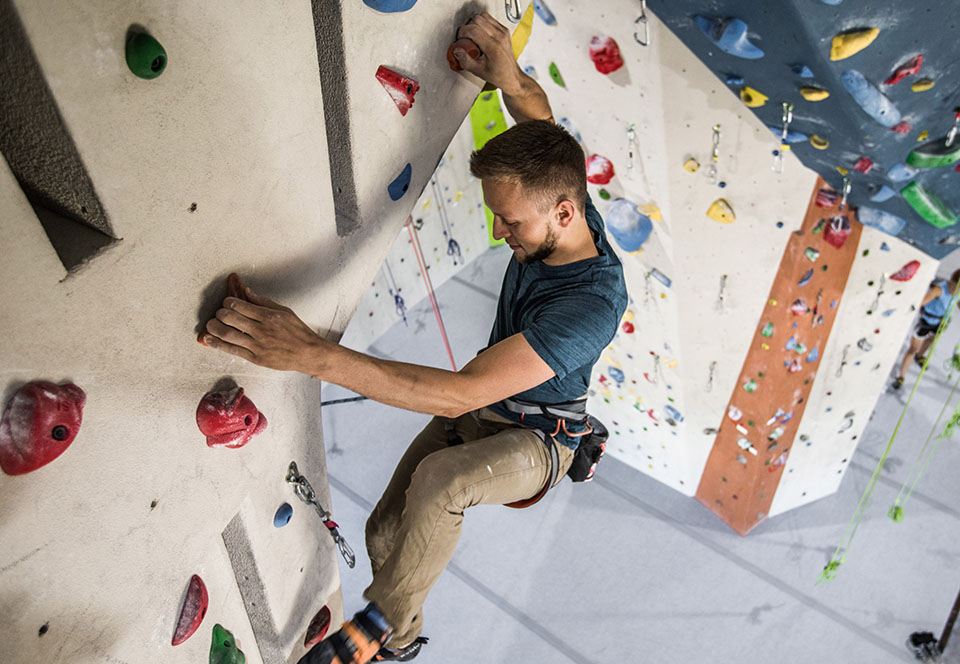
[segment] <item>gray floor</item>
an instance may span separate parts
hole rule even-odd
[[[906,419],[845,564],[834,581],[816,586],[817,577],[838,543],[890,435],[918,370],[912,369],[903,395],[884,394],[837,494],[763,523],[743,539],[700,505],[607,456],[594,483],[575,485],[566,480],[536,507],[526,510],[481,506],[468,511],[458,552],[425,604],[425,634],[431,638],[417,662],[650,663],[822,663],[867,664],[915,661],[903,645],[910,632],[927,629],[938,636],[960,585],[960,542],[957,480],[960,457],[956,440],[945,440],[907,507],[906,520],[896,525],[885,516],[949,391],[942,365],[960,337],[960,325],[955,323],[945,336]],[[363,546],[363,523],[405,447],[428,417],[366,401],[325,407],[324,429],[335,518],[360,558],[354,571],[341,566],[345,609],[351,613],[363,605],[361,594],[371,577]],[[436,293],[458,365],[464,365],[486,341],[508,251],[491,249]],[[449,366],[429,303],[423,300],[409,312],[410,326],[396,325],[366,352],[382,357],[442,367]],[[324,384],[324,400],[351,395],[340,387]],[[954,639],[943,661],[960,663],[960,649]]]

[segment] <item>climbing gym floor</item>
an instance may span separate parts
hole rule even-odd
[[[837,494],[763,522],[742,538],[698,503],[607,456],[592,483],[576,485],[564,480],[543,502],[525,511],[483,505],[468,511],[458,552],[425,604],[425,634],[431,640],[416,661],[488,664],[503,662],[605,664],[613,662],[684,663],[874,664],[915,661],[903,643],[912,631],[940,632],[960,585],[960,510],[956,480],[960,457],[957,440],[945,440],[905,509],[905,520],[894,524],[886,515],[950,390],[943,364],[960,338],[960,324],[954,323],[944,336],[908,414],[846,561],[834,580],[817,586],[818,576],[837,545],[895,425],[919,368],[912,367],[902,394],[883,393]],[[406,446],[428,417],[363,400],[324,407],[323,422],[334,515],[359,557],[356,569],[341,568],[345,611],[359,610],[370,573],[363,545],[363,524]],[[486,252],[436,291],[458,368],[486,343],[509,250],[502,247]],[[371,346],[359,349],[384,358],[449,368],[430,303],[425,299],[409,309],[407,326],[401,320]],[[353,395],[338,386],[323,384],[324,401]],[[960,649],[954,639],[943,661],[960,663]],[[958,261],[948,258],[939,271],[948,275]],[[342,342],[350,347],[353,327]]]

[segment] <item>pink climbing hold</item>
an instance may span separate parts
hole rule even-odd
[[[627,334],[632,334],[635,330],[634,326],[630,321],[625,321],[622,325],[622,330]]]
[[[395,103],[400,111],[401,115],[405,116],[407,112],[412,106],[414,102],[414,97],[419,89],[419,83],[416,81],[403,76],[381,65],[376,72],[376,78],[383,86]]]
[[[844,216],[836,216],[829,220],[826,224],[823,232],[825,241],[837,249],[841,249],[844,245],[851,232],[851,226],[848,218]]]
[[[588,182],[598,185],[604,185],[609,183],[615,175],[613,164],[606,158],[597,154],[592,154],[586,160],[586,170]]]
[[[8,475],[20,475],[34,471],[56,459],[72,444],[80,428],[86,396],[82,389],[71,383],[60,385],[45,381],[33,381],[21,387],[7,403],[0,421],[0,468]]]
[[[902,282],[910,281],[914,277],[921,265],[919,261],[913,260],[906,264],[899,270],[891,275],[890,276],[891,280]]]
[[[793,315],[798,316],[806,314],[808,309],[805,301],[803,298],[799,298],[791,304],[790,310]]]
[[[183,603],[171,644],[175,646],[184,642],[192,636],[199,627],[207,611],[209,598],[205,584],[198,575],[193,575],[190,580],[188,590]]]
[[[590,43],[589,52],[589,56],[593,62],[597,71],[603,74],[609,74],[621,68],[624,63],[620,54],[619,48],[615,40],[610,37],[602,37],[594,36]]]
[[[908,134],[912,129],[911,125],[907,121],[902,121],[890,128],[893,131],[902,134]]]
[[[802,365],[798,359],[792,359],[789,363],[787,368],[789,373],[796,373],[802,371]]]
[[[899,82],[905,77],[918,73],[925,57],[921,54],[915,56],[895,69],[892,75],[884,81],[884,85],[893,85]]]
[[[196,417],[198,427],[205,436],[208,447],[240,448],[254,436],[262,432],[267,427],[267,419],[245,395],[242,387],[236,387],[230,390],[208,392],[203,398],[197,408]]]
[[[874,162],[867,157],[861,157],[856,163],[853,168],[858,171],[865,174],[869,173],[874,166]]]
[[[815,205],[824,208],[830,208],[835,206],[839,200],[839,193],[830,189],[822,188],[817,191],[815,201]]]
[[[320,642],[326,634],[330,625],[331,619],[331,613],[328,607],[324,605],[311,621],[307,629],[304,639],[304,647],[308,649]]]

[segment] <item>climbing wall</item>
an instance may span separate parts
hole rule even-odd
[[[787,144],[805,165],[817,172],[839,191],[847,178],[851,186],[849,200],[859,211],[859,221],[900,237],[938,259],[950,252],[960,241],[956,228],[960,203],[960,136],[950,140],[960,122],[960,69],[955,46],[956,3],[949,0],[922,0],[908,7],[893,0],[863,3],[834,0],[795,0],[772,7],[746,0],[720,0],[707,6],[693,0],[650,0],[649,7],[710,69],[734,97],[744,98],[762,123],[780,130],[784,103],[792,105],[793,122]]]
[[[327,510],[330,506],[318,404],[319,382],[305,375],[270,371],[199,346],[196,335],[227,293],[226,276],[236,270],[254,289],[287,305],[328,338],[338,338],[392,244],[479,90],[478,83],[448,69],[444,54],[455,27],[469,11],[458,3],[420,3],[404,13],[383,13],[361,3],[231,4],[230,9],[195,4],[2,2],[0,245],[2,402],[11,408],[0,431],[0,496],[5,516],[0,534],[0,627],[5,635],[4,662],[195,662],[240,647],[249,662],[283,663],[299,656],[310,619],[325,605],[340,620],[339,553],[313,508],[297,500],[286,478],[293,459]],[[403,114],[409,82],[380,72],[380,65],[419,84],[413,105]],[[199,630],[179,645],[171,645],[199,622]],[[482,4],[502,18],[503,3]],[[216,623],[233,633],[218,638]]]

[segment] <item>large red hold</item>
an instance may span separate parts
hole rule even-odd
[[[323,639],[327,632],[331,621],[331,613],[328,607],[324,605],[311,621],[305,634],[304,641],[304,647],[309,648],[318,643]]]
[[[605,74],[609,74],[621,68],[624,63],[620,54],[619,48],[615,40],[610,37],[602,37],[594,36],[590,42],[589,55],[594,64],[598,72]]]
[[[0,470],[9,475],[19,475],[31,472],[53,461],[69,447],[79,433],[86,396],[82,389],[71,383],[60,385],[44,381],[34,381],[25,385],[18,390],[7,404],[0,420]]]
[[[911,280],[915,275],[921,266],[920,262],[916,260],[912,260],[906,264],[899,270],[891,275],[890,274],[890,279],[895,281],[904,282]]]
[[[612,164],[607,158],[597,154],[589,156],[586,160],[586,172],[588,182],[598,185],[604,185],[609,183],[614,176],[614,169]]]
[[[925,57],[921,54],[915,56],[897,68],[889,78],[884,81],[884,85],[893,85],[897,83],[907,76],[918,73]]]
[[[849,220],[846,216],[836,216],[827,221],[823,232],[825,241],[834,247],[838,249],[842,248],[851,233],[851,226]]]
[[[835,206],[839,200],[839,196],[838,192],[824,188],[818,190],[815,200],[816,206],[824,208],[830,208]]]
[[[381,65],[376,72],[376,78],[381,83],[392,99],[400,111],[401,115],[405,116],[407,112],[412,106],[414,102],[414,97],[419,89],[419,83],[412,79],[403,76]]]
[[[262,432],[267,427],[267,419],[244,394],[243,388],[237,387],[230,390],[208,392],[202,399],[197,409],[196,416],[198,427],[205,436],[208,447],[240,448],[254,436]]]
[[[174,646],[181,644],[193,635],[199,627],[207,611],[209,598],[205,584],[198,575],[192,575],[172,640]]]

